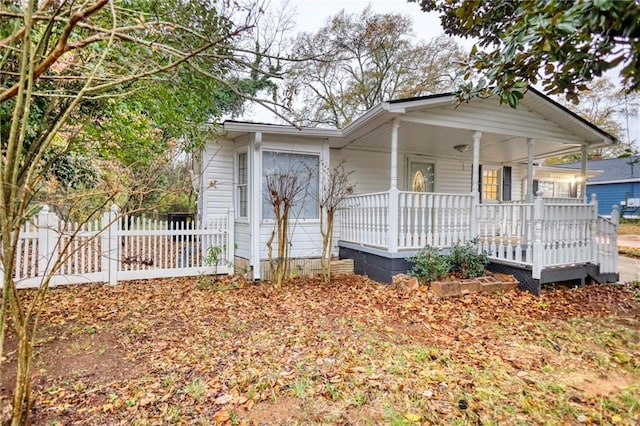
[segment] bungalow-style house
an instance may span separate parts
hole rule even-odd
[[[369,275],[373,279],[389,282],[392,275],[408,270],[407,259],[426,245],[444,248],[474,239],[489,255],[492,268],[515,273],[524,287],[538,293],[543,282],[593,278],[601,282],[617,281],[616,224],[597,216],[597,200],[585,197],[586,162],[582,163],[577,187],[549,198],[534,194],[534,163],[543,158],[578,151],[586,160],[589,149],[617,143],[617,139],[530,87],[516,110],[500,104],[494,97],[457,105],[451,93],[382,102],[342,129],[304,128],[282,125],[224,121],[224,137],[209,143],[196,164],[199,191],[198,210],[202,224],[212,215],[226,214],[229,209],[235,210],[235,270],[251,272],[255,280],[264,276],[268,257],[267,242],[274,226],[273,214],[264,196],[265,174],[275,168],[298,170],[294,164],[317,170],[324,164],[333,166],[343,161],[357,189],[339,211],[333,243],[333,254],[353,259],[355,272]],[[313,194],[296,211],[292,226],[291,257],[299,259],[317,259],[321,253],[320,210]],[[307,189],[311,195],[323,186],[321,175],[315,172]]]
[[[611,205],[620,205],[620,214],[626,217],[640,217],[640,157],[634,157],[589,160],[587,164],[588,170],[599,170],[598,175],[589,177],[586,186],[588,194],[596,194],[599,201],[599,215],[610,215]],[[580,163],[559,164],[556,166],[575,170],[581,167]]]

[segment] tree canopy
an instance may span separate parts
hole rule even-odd
[[[499,94],[501,102],[516,106],[528,84],[541,84],[547,94],[561,94],[574,103],[578,102],[579,93],[587,89],[591,81],[609,70],[618,69],[623,87],[628,93],[640,89],[640,3],[633,0],[530,0],[524,1],[502,0],[408,0],[420,4],[423,11],[434,11],[440,14],[442,25],[447,35],[478,38],[478,42],[468,58],[466,78],[471,81],[478,72],[484,77],[461,86],[463,98],[479,95]]]
[[[412,37],[412,22],[409,17],[398,14],[378,14],[367,8],[358,14],[348,14],[343,11],[330,18],[316,33],[302,33],[293,41],[292,54],[300,60],[295,62],[284,84],[284,98],[293,111],[296,120],[305,125],[324,125],[343,127],[379,102],[391,99],[409,97],[445,91],[453,89],[458,84],[458,64],[466,57],[460,46],[451,39],[443,36],[427,42],[416,42]]]
[[[100,1],[83,6],[66,3],[42,3],[35,15],[32,38],[38,41],[43,58],[33,72],[34,79],[25,148],[34,140],[49,133],[47,122],[53,124],[81,89],[83,95],[56,136],[56,142],[43,157],[44,178],[56,183],[39,187],[57,192],[57,200],[68,201],[72,195],[70,189],[86,190],[97,183],[114,183],[113,176],[122,178],[116,190],[125,195],[121,203],[141,207],[146,197],[136,197],[137,203],[129,203],[133,187],[145,187],[148,195],[167,186],[148,188],[152,184],[161,184],[165,180],[143,176],[160,163],[169,165],[176,151],[176,140],[180,149],[189,150],[204,143],[214,128],[202,124],[212,122],[223,115],[241,113],[246,98],[254,99],[259,91],[274,87],[267,72],[262,72],[259,52],[252,50],[237,51],[242,40],[249,40],[258,18],[258,9],[228,10],[227,2],[213,3],[205,0],[179,1],[136,0],[127,2]],[[17,87],[21,22],[24,18],[23,4],[16,2],[3,6],[0,36],[3,55],[0,81],[0,141],[8,142]]]

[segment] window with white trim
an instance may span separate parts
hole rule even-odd
[[[236,169],[236,198],[237,202],[236,209],[238,218],[248,218],[248,152],[242,152],[237,154],[236,161],[237,166]]]
[[[482,186],[481,184],[482,192],[481,197],[483,201],[498,201],[499,199],[500,182],[499,169],[487,167],[483,167],[482,174]]]
[[[291,212],[291,219],[319,219],[320,210],[318,201],[319,187],[319,155],[315,154],[307,154],[286,152],[270,151],[263,151],[262,162],[263,177],[262,182],[263,197],[262,204],[262,217],[265,219],[274,219],[274,213],[272,205],[269,202],[267,197],[266,176],[270,173],[293,173],[305,180],[306,186],[305,190],[298,195],[293,203],[293,208]]]

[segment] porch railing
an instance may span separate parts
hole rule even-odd
[[[580,204],[568,205],[542,204],[542,214],[540,218],[534,211],[535,219],[541,223],[541,234],[539,242],[534,228],[534,243],[541,243],[542,253],[541,263],[545,267],[551,267],[572,264],[595,262],[594,254],[597,214],[597,206],[593,204]],[[541,200],[537,199],[536,204]]]
[[[545,203],[550,204],[585,204],[585,202],[583,198],[570,197],[544,197]]]
[[[486,252],[491,259],[509,262],[514,262],[521,265],[533,265],[532,243],[533,227],[532,229],[533,210],[534,204],[516,203],[510,204],[479,204],[474,207],[477,224],[477,235],[481,249]]]
[[[600,267],[600,273],[616,273],[618,269],[617,231],[619,222],[619,216],[618,205],[612,207],[611,219],[598,217],[596,230],[597,258],[597,262]]]
[[[415,192],[399,192],[398,249],[419,249],[427,245],[437,247],[451,247],[457,243],[466,241],[471,238],[471,214],[472,196],[463,194],[450,194]]]
[[[594,195],[589,204],[572,202],[562,203],[556,199],[546,199],[538,195],[532,203],[474,204],[472,194],[445,194],[395,191],[351,196],[343,204],[341,227],[341,240],[367,245],[391,251],[402,250],[417,250],[427,245],[443,248],[478,237],[480,249],[488,253],[489,259],[532,268],[532,278],[540,279],[542,269],[566,265],[592,263],[600,265],[600,273],[617,272],[617,258],[616,237],[617,233],[616,210],[612,215],[612,221],[597,217],[597,201]],[[390,211],[397,209],[397,216],[390,219]],[[397,198],[397,203],[390,203],[392,196]]]
[[[380,192],[361,195],[351,196],[343,201],[341,213],[341,239],[347,241],[355,242],[381,248],[388,248],[389,206],[389,192]]]

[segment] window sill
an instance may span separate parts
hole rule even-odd
[[[319,218],[315,218],[313,219],[289,219],[290,224],[291,223],[304,224],[320,224],[320,220]],[[276,223],[275,219],[262,219],[261,223],[264,224],[274,224]]]

